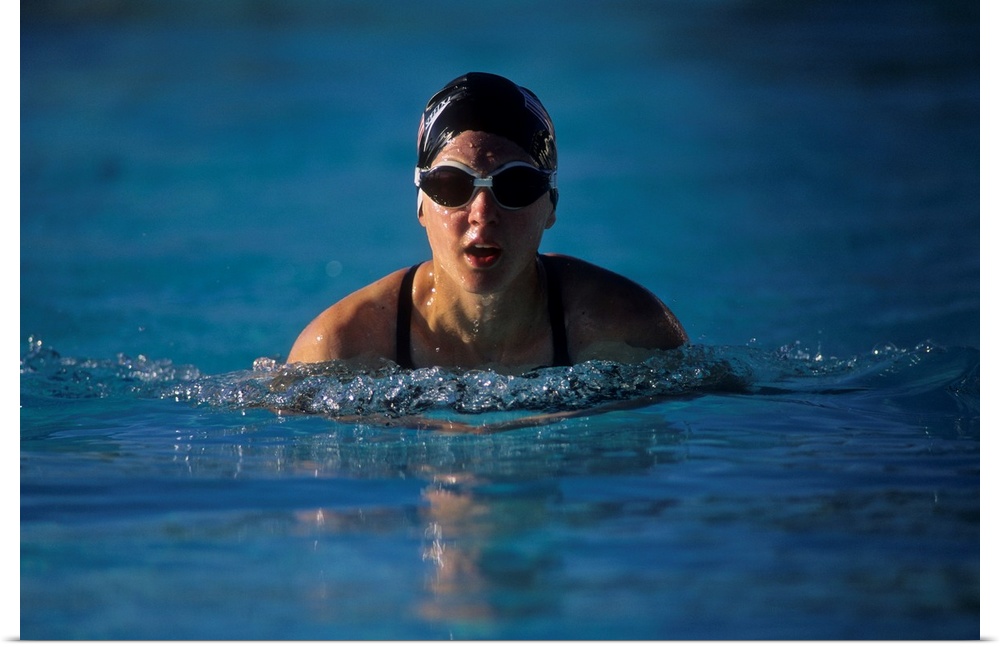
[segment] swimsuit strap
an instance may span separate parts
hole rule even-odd
[[[410,326],[412,306],[412,289],[415,276],[421,264],[417,263],[409,268],[402,281],[398,297],[396,328],[396,362],[401,368],[408,369],[415,368],[412,360],[410,346]]]
[[[569,353],[565,324],[565,319],[560,285],[555,273],[552,269],[551,259],[540,255],[539,259],[546,273],[548,310],[553,342],[553,366],[568,366],[572,365]],[[410,329],[412,309],[412,289],[415,276],[421,263],[410,266],[401,283],[398,297],[396,327],[396,362],[402,369],[414,369],[410,348]]]
[[[539,254],[539,259],[544,267],[546,276],[548,309],[553,342],[553,366],[572,366],[570,357],[566,332],[564,311],[560,284],[553,267],[552,259]]]

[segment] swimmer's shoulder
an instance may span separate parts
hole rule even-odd
[[[346,296],[326,309],[308,324],[298,337],[289,353],[287,363],[304,362],[318,362],[336,359],[351,359],[373,357],[391,358],[395,356],[395,333],[399,291],[404,277],[409,268],[402,268]]]
[[[548,254],[546,266],[556,272],[563,296],[563,305],[569,341],[577,361],[591,348],[617,344],[646,349],[668,349],[677,347],[689,341],[687,335],[676,316],[658,297],[635,281],[605,268],[571,256]]]
[[[585,314],[589,316],[612,315],[623,307],[628,311],[635,311],[641,315],[646,310],[657,312],[665,307],[657,297],[638,283],[620,274],[581,259],[565,255],[546,254],[547,260],[546,267],[554,269],[557,274],[566,308],[576,308],[578,314]],[[619,308],[601,307],[606,304],[615,304]]]

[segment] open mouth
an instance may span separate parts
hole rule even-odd
[[[486,244],[475,244],[467,247],[464,250],[466,258],[471,265],[478,268],[485,268],[494,265],[499,259],[503,251],[498,247]]]

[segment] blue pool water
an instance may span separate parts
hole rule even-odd
[[[10,631],[28,639],[592,639],[973,639],[981,636],[980,501],[979,10],[974,3],[920,1],[779,3],[742,1],[425,3],[236,1],[38,3],[21,6],[20,628]],[[336,298],[429,254],[414,212],[415,128],[424,101],[443,83],[468,70],[498,71],[535,90],[554,116],[560,147],[560,218],[542,249],[579,256],[628,275],[655,291],[685,323],[693,345],[626,366],[598,362],[513,377],[480,371],[288,369],[281,362],[304,323]]]

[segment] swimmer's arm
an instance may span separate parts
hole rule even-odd
[[[332,334],[323,318],[328,313],[324,313],[312,321],[300,334],[294,343],[289,353],[286,363],[312,363],[328,361],[336,358],[337,352],[331,347],[330,340]]]
[[[290,351],[286,363],[313,363],[334,360],[358,360],[391,359],[394,353],[394,334],[388,333],[382,316],[388,307],[372,304],[359,308],[340,302],[322,313],[302,331]]]
[[[395,330],[396,300],[400,283],[405,270],[394,273],[346,297],[317,316],[300,334],[290,350],[286,363],[310,363],[339,360],[378,358],[393,359],[395,352]]]
[[[675,315],[659,298],[632,280],[599,267],[568,258],[564,276],[571,279],[563,282],[567,289],[567,317],[572,359],[576,363],[596,359],[633,363],[642,361],[656,351],[673,349],[688,343],[688,335]]]
[[[645,315],[633,313],[624,314],[619,310],[619,316],[608,317],[603,325],[596,327],[593,336],[581,339],[574,357],[575,364],[595,359],[615,361],[622,363],[639,363],[647,359],[656,351],[669,350],[683,345],[688,342],[687,334],[672,312],[660,303],[662,313],[654,311]]]
[[[678,319],[667,306],[654,295],[636,284],[631,303],[614,303],[609,312],[618,316],[613,317],[611,324],[620,333],[616,340],[630,349],[638,349],[645,351],[671,350],[688,343],[688,336]]]

